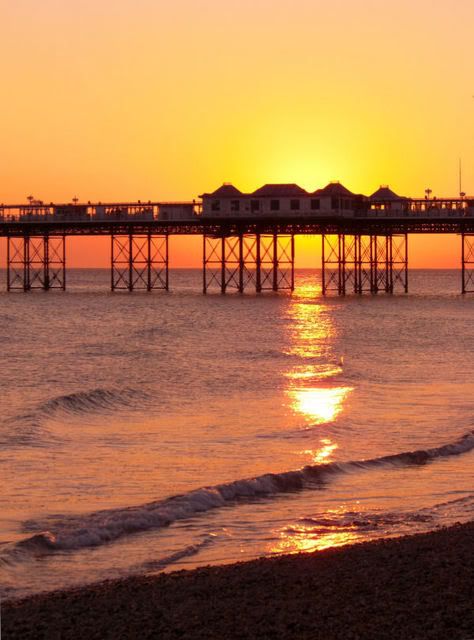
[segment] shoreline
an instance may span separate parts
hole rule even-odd
[[[425,533],[373,541],[315,552],[264,558],[245,562],[112,580],[71,589],[35,595],[2,603],[2,639],[90,639],[147,638],[196,640],[269,638],[285,640],[298,639],[425,640],[470,640],[474,639],[474,521]]]

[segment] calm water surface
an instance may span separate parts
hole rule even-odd
[[[321,298],[319,271],[298,271],[294,295],[202,295],[200,271],[171,272],[172,292],[110,294],[108,271],[70,271],[68,293],[0,294],[2,366],[0,372],[2,411],[0,418],[0,546],[1,594],[11,597],[135,573],[155,572],[326,547],[426,530],[474,518],[474,297],[459,296],[460,274],[453,271],[412,271],[409,295]]]

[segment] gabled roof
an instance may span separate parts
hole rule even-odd
[[[386,185],[382,185],[379,189],[374,192],[370,197],[371,200],[377,200],[390,201],[395,200],[406,199],[404,197],[400,196],[395,193]]]
[[[253,192],[251,195],[263,197],[297,197],[307,195],[307,192],[296,184],[292,183],[293,184],[266,184]]]
[[[356,195],[351,192],[339,182],[331,182],[323,188],[315,191],[313,195],[324,196],[352,196]]]
[[[199,197],[207,196],[227,198],[228,197],[238,197],[242,195],[242,192],[230,183],[224,183],[223,185],[211,193],[204,193]]]

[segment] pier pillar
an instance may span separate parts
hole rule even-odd
[[[294,235],[279,235],[275,233],[270,235],[263,234],[259,236],[260,248],[260,291],[267,290],[277,291],[294,289]]]
[[[359,258],[360,252],[358,248],[359,241],[357,236],[342,234],[332,235],[322,234],[322,292],[324,296],[333,292],[339,295],[357,291],[359,279],[358,272]]]
[[[462,294],[470,293],[474,293],[474,233],[467,233],[463,232],[461,235],[462,239]]]
[[[354,235],[346,235],[342,234],[340,243],[342,251],[341,260],[342,258],[341,271],[341,295],[348,293],[359,291],[359,285],[361,281],[361,243],[360,236]]]
[[[223,277],[222,273],[223,257],[223,244],[225,241],[225,237],[216,237],[207,235],[203,235],[203,293],[205,294],[214,287],[218,287],[223,292]]]
[[[345,234],[331,235],[322,234],[322,294],[326,295],[332,292],[341,295],[353,292],[358,294],[369,293],[375,294],[379,292],[392,293],[399,285],[406,293],[408,290],[408,267],[407,234],[396,235],[388,234],[383,236],[371,235],[349,235]]]
[[[242,286],[239,292],[243,293],[246,289],[254,287],[256,292],[259,290],[260,276],[259,239],[259,235],[245,234],[242,238],[241,278]]]
[[[344,290],[344,272],[343,268],[344,256],[344,237],[341,233],[336,235],[330,234],[322,234],[322,294],[326,295],[334,292],[343,296]]]
[[[389,257],[390,253],[391,235],[371,235],[369,240],[370,244],[370,248],[366,251],[365,259],[368,263],[365,268],[365,278],[367,285],[367,290],[374,294],[381,292],[390,293],[393,291],[393,283],[391,284],[392,263]]]
[[[392,265],[390,257],[390,250],[392,238],[390,234],[383,236],[376,236],[376,263],[375,284],[377,291],[382,291],[386,293],[393,293]]]
[[[39,236],[8,236],[7,241],[7,291],[29,291],[37,289],[47,291],[53,289],[66,290],[66,244],[64,235],[45,235]]]
[[[111,291],[120,290],[145,290],[150,291],[156,289],[169,290],[169,259],[168,234],[158,235],[151,233],[144,234],[111,235]]]
[[[233,236],[221,239],[222,245],[221,251],[222,261],[221,286],[221,292],[224,293],[229,289],[240,291],[242,286],[241,267],[242,244],[243,240],[241,235],[237,236]]]
[[[354,239],[355,241],[355,293],[362,294],[366,292],[370,293],[374,293],[374,279],[376,255],[374,255],[374,243],[375,237],[371,235],[356,235]]]
[[[404,293],[408,293],[408,238],[407,234],[393,234],[389,236],[389,286],[391,294],[400,287]]]
[[[236,236],[227,236],[219,237],[203,235],[203,293],[215,289],[225,293],[229,290],[235,290],[242,293],[249,288],[254,288],[257,293],[267,290],[294,290],[294,235],[282,235],[274,234],[240,234]]]

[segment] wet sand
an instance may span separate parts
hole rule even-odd
[[[474,640],[474,522],[419,535],[379,541],[314,553],[265,559],[225,566],[109,581],[82,588],[36,596],[19,601],[5,602],[2,607],[2,639],[101,639],[226,639],[397,640]]]

